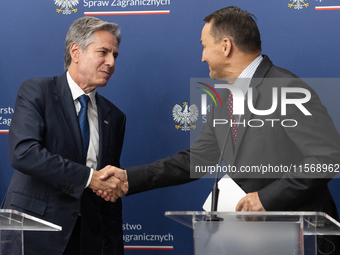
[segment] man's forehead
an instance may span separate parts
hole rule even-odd
[[[116,47],[118,47],[118,43],[117,39],[114,35],[107,31],[96,31],[93,35],[93,42],[96,42],[97,44],[104,45],[112,45]],[[100,47],[99,45],[98,47]]]
[[[207,40],[207,36],[208,38],[210,34],[210,30],[209,26],[210,27],[208,24],[210,23],[206,23],[203,27],[202,29],[200,43],[201,41],[201,44],[205,42]]]
[[[104,30],[98,30],[100,31],[95,31],[93,34],[94,37],[97,37],[101,39],[104,38],[111,38],[116,41],[117,41],[117,39],[111,32]]]
[[[202,29],[202,33],[206,33],[210,31],[212,24],[210,21],[209,23],[205,23],[205,24]]]

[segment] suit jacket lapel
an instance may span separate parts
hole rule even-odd
[[[62,117],[63,121],[63,125],[61,125],[65,127],[65,135],[69,135],[70,139],[73,139],[76,145],[77,149],[77,154],[78,162],[82,162],[82,140],[81,136],[80,129],[72,95],[66,79],[66,73],[65,73],[57,78],[56,79],[56,84],[54,92],[55,92],[55,98],[57,110]]]
[[[257,87],[262,83],[265,76],[271,66],[273,65],[270,59],[265,55],[262,56],[264,57],[262,61],[255,72],[253,77],[250,83],[249,87],[252,88],[253,95],[252,96],[252,100],[253,106],[255,106],[259,93]],[[235,157],[236,157],[246,131],[248,127],[248,122],[251,118],[253,114],[249,111],[247,98],[245,101],[245,112],[244,116],[241,116],[241,118],[240,122],[242,123],[244,119],[245,123],[246,124],[239,124],[237,132],[237,135],[235,149]]]
[[[109,114],[110,110],[110,108],[99,94],[97,92],[96,97],[98,114],[99,134],[99,153],[98,157],[97,168],[99,169],[103,167],[102,164],[106,149],[108,146],[109,131],[111,126],[113,123],[113,121]]]
[[[236,156],[241,144],[246,131],[248,128],[248,122],[252,117],[253,114],[250,111],[247,105],[247,102],[248,98],[246,98],[245,102],[246,106],[244,109],[244,114],[241,118],[239,122],[241,123],[243,123],[238,125],[236,142],[235,149],[235,156]],[[256,87],[260,84],[258,82],[255,87],[255,85],[254,83],[252,87],[253,97],[252,99],[253,105],[256,105],[256,103],[258,95],[258,91]],[[253,78],[252,81],[254,80]]]

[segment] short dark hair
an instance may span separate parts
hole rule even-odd
[[[261,39],[259,30],[255,21],[254,20],[255,16],[237,7],[231,6],[216,11],[205,18],[204,21],[208,23],[212,22],[211,35],[215,38],[215,42],[219,42],[226,36],[231,38],[235,44],[241,51],[246,52],[254,52],[261,51]]]

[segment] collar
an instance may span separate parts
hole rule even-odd
[[[246,95],[252,78],[256,70],[262,61],[264,56],[260,55],[244,70],[243,71],[236,80],[234,84],[234,86],[235,86],[239,87],[242,91],[244,95]]]
[[[80,96],[86,93],[84,93],[84,92],[75,82],[70,75],[68,71],[67,70],[66,77],[67,75],[67,80],[69,87],[70,88],[73,100],[75,100]],[[96,105],[96,96],[95,98],[96,93],[96,89],[94,90],[88,94],[85,95],[88,95],[90,99],[92,105]]]

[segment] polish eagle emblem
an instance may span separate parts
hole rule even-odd
[[[54,0],[55,4],[61,8],[57,9],[56,10],[57,13],[61,13],[67,15],[71,14],[73,12],[75,13],[79,10],[75,8],[72,8],[79,4],[79,1],[77,0]]]
[[[198,118],[198,110],[197,106],[193,103],[189,108],[187,102],[183,102],[183,107],[177,104],[173,107],[172,114],[173,117],[175,122],[179,123],[179,125],[175,125],[176,130],[177,129],[181,128],[182,131],[190,131],[190,128],[196,129],[196,125],[191,124],[195,122],[196,122]]]
[[[289,8],[295,7],[293,8],[298,10],[303,9],[303,7],[307,7],[306,8],[309,6],[309,3],[305,3],[305,1],[303,0],[289,0],[293,3],[289,4],[288,5]]]

